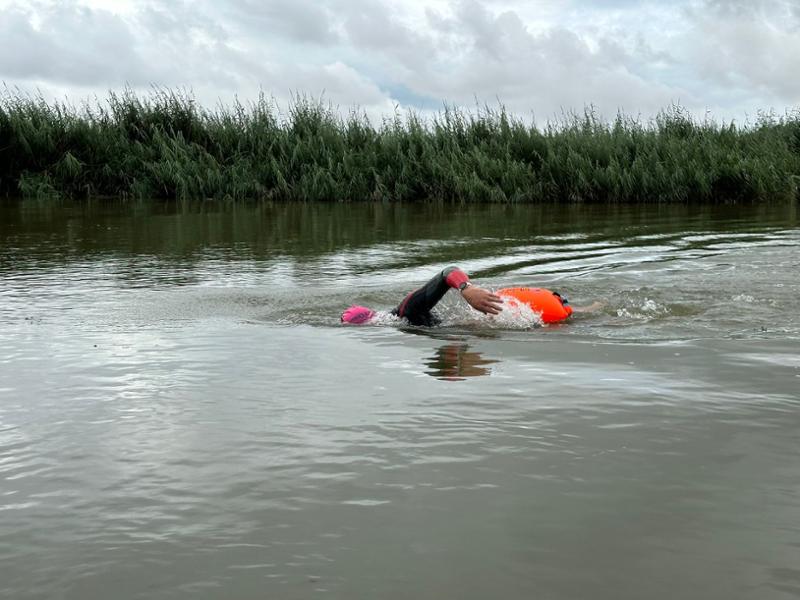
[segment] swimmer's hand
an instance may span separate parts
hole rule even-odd
[[[591,313],[596,312],[604,307],[606,303],[598,301],[596,301],[590,305],[581,307],[577,306],[573,307],[573,313]]]
[[[500,313],[502,308],[503,299],[488,290],[475,286],[469,285],[461,292],[463,297],[471,307],[485,314],[495,315]]]

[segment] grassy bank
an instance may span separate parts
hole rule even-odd
[[[143,99],[131,93],[110,96],[106,101],[77,108],[6,92],[0,98],[0,194],[7,196],[116,196],[171,199],[216,198],[321,201],[360,200],[490,202],[710,202],[796,199],[800,185],[800,112],[782,118],[764,117],[746,127],[697,121],[675,106],[648,123],[620,116],[611,124],[587,113],[541,129],[489,108],[474,115],[447,109],[428,122],[413,115],[395,116],[376,126],[357,114],[344,119],[325,105],[300,99],[284,115],[264,97],[252,104],[211,111],[199,107],[190,96],[158,91]]]

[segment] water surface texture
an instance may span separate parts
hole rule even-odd
[[[564,599],[795,598],[800,596],[800,237],[796,207],[569,207],[330,205],[259,206],[123,204],[46,204],[7,201],[0,206],[0,597],[17,599],[198,598]],[[441,305],[442,328],[412,329],[388,317],[364,328],[340,326],[337,315],[353,301],[387,311],[408,291],[451,263],[459,265],[485,286],[528,285],[556,288],[576,306],[602,300],[603,309],[560,326],[540,327],[531,315],[479,316],[451,292]]]

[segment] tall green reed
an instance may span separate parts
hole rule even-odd
[[[621,114],[609,123],[590,109],[538,128],[511,115],[503,108],[482,107],[472,113],[449,107],[427,120],[412,112],[392,115],[376,126],[356,110],[345,116],[321,102],[298,95],[284,115],[273,101],[262,95],[253,102],[208,110],[198,105],[190,93],[157,89],[144,98],[129,91],[77,107],[7,90],[0,94],[0,194],[45,197],[121,196],[130,198],[337,201],[370,200],[480,202],[704,202],[757,201],[797,198],[800,187],[800,112],[761,115],[755,123],[744,126],[697,120],[679,106],[671,106],[646,123]]]

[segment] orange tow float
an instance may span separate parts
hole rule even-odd
[[[512,306],[516,302],[528,305],[534,312],[540,313],[543,323],[555,323],[567,319],[573,312],[566,299],[561,297],[558,293],[542,288],[534,288],[519,287],[499,289],[496,294],[500,296],[511,299]]]

